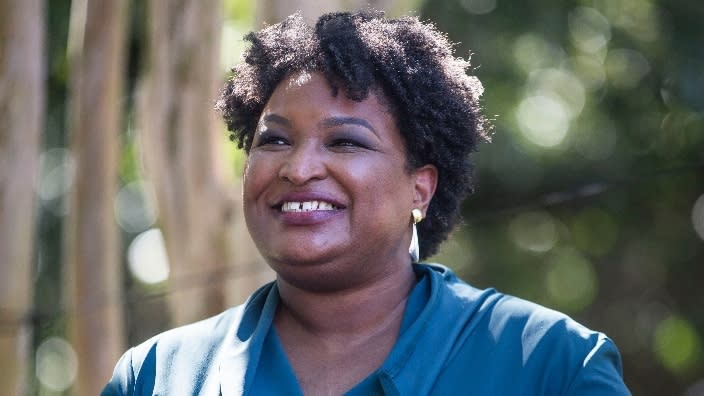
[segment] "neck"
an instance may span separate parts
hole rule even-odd
[[[404,265],[392,273],[356,288],[322,293],[299,288],[279,278],[277,282],[281,298],[281,304],[276,316],[276,326],[278,330],[297,328],[298,332],[304,332],[320,338],[327,338],[333,340],[338,337],[342,337],[369,336],[377,332],[398,331],[405,308],[406,299],[415,283],[415,275],[410,265]]]

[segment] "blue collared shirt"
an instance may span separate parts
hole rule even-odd
[[[448,268],[438,265],[420,264],[413,267],[419,280],[409,297],[398,339],[384,362],[376,371],[349,391],[347,395],[434,395],[457,394],[488,395],[630,395],[622,379],[621,360],[615,345],[603,334],[589,330],[563,314],[517,298],[499,293],[492,289],[478,290],[461,281]],[[275,283],[270,283],[254,293],[246,303],[207,320],[163,333],[126,352],[118,363],[112,378],[102,395],[252,395],[303,394],[272,324],[279,298]]]

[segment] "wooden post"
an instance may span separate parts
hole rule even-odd
[[[38,164],[39,139],[44,119],[44,22],[42,1],[36,0],[15,1],[9,0],[0,0],[0,357],[0,387],[3,393],[20,395],[27,393],[27,376],[32,328],[30,318],[32,295],[32,245],[34,225],[35,205],[34,185]]]
[[[122,0],[75,0],[72,5],[70,26],[69,49],[71,71],[70,114],[71,141],[70,148],[76,160],[76,173],[70,199],[65,235],[66,249],[66,283],[69,331],[69,337],[78,355],[79,371],[74,389],[76,395],[96,395],[109,379],[116,361],[123,351],[123,306],[121,302],[121,266],[118,229],[113,210],[113,200],[117,189],[120,124],[122,120],[122,91],[124,71],[124,44],[126,25],[126,3]]]
[[[139,119],[142,154],[146,170],[146,176],[155,187],[159,212],[159,221],[164,235],[170,266],[170,284],[169,305],[173,324],[178,325],[191,322],[222,311],[227,305],[225,285],[233,260],[231,230],[234,217],[234,192],[223,171],[225,165],[221,155],[224,132],[216,128],[214,105],[222,79],[219,67],[220,39],[222,28],[222,3],[218,0],[183,0],[178,7],[164,7],[164,2],[153,0],[148,4],[148,44],[147,67],[139,89]]]

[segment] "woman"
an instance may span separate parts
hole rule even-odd
[[[562,314],[492,290],[478,290],[457,279],[446,266],[413,263],[434,253],[459,219],[459,204],[471,190],[470,152],[488,132],[477,100],[483,89],[478,80],[465,74],[469,62],[454,57],[447,39],[433,27],[414,18],[386,19],[378,12],[324,14],[312,29],[297,15],[246,37],[251,45],[224,90],[218,105],[236,141],[249,153],[244,174],[244,212],[248,228],[262,255],[277,274],[276,281],[259,289],[243,305],[196,324],[166,332],[126,352],[103,394],[256,394],[357,395],[378,394],[575,395],[582,394],[619,395],[630,394],[622,381],[620,357],[614,344],[602,334],[588,330]]]

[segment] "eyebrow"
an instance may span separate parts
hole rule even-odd
[[[376,135],[378,136],[377,132],[372,126],[369,122],[363,119],[354,117],[331,117],[325,119],[321,121],[321,125],[325,127],[330,127],[339,126],[343,125],[350,124],[361,126],[368,129]]]
[[[327,128],[349,124],[361,126],[369,130],[373,133],[378,136],[377,132],[367,120],[355,117],[330,117],[321,121],[320,125]],[[263,117],[263,121],[276,123],[288,127],[292,125],[290,120],[280,115],[270,113]]]
[[[284,126],[291,126],[291,122],[286,118],[282,116],[275,114],[268,114],[263,117],[263,121],[268,122],[272,122],[280,124]]]

